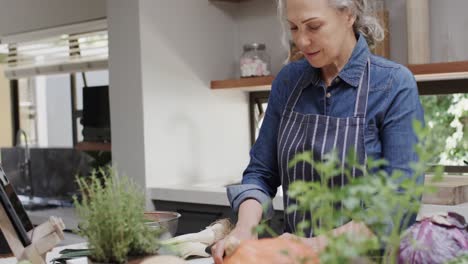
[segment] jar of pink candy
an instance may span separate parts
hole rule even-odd
[[[265,76],[270,75],[270,58],[266,51],[266,47],[265,44],[257,43],[250,43],[252,44],[247,44],[243,46],[243,53],[240,59],[240,69],[241,77],[252,77]]]

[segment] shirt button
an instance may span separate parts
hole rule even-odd
[[[337,84],[340,80],[339,76],[338,78],[337,76],[333,81],[334,84]]]
[[[329,91],[326,95],[327,98],[330,98],[331,97],[331,93]]]

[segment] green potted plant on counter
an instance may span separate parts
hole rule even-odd
[[[144,192],[126,176],[119,176],[113,167],[105,167],[93,172],[90,177],[77,178],[79,189],[82,195],[81,199],[74,197],[76,212],[80,220],[77,233],[87,239],[90,252],[89,259],[93,262],[116,263],[125,263],[130,256],[142,256],[155,254],[158,248],[158,237],[160,231],[148,225],[144,215],[145,205]]]

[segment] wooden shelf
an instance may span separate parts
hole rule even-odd
[[[416,75],[425,74],[440,74],[447,73],[464,72],[468,72],[468,61],[458,61],[456,62],[437,63],[423,64],[410,64],[406,66]]]
[[[420,82],[441,81],[450,80],[468,79],[468,61],[460,61],[458,62],[437,63],[423,64],[412,64],[407,66],[414,75],[416,80]],[[268,76],[264,77],[257,77],[223,80],[219,80],[211,81],[211,89],[237,89],[247,91],[267,91],[271,89],[271,86],[274,76]]]
[[[211,89],[220,89],[237,88],[241,88],[248,91],[271,90],[271,85],[274,79],[274,76],[266,76],[264,77],[253,77],[236,79],[224,80],[219,80],[211,81]]]
[[[111,151],[111,143],[93,142],[80,142],[76,144],[75,149],[83,151]]]
[[[456,62],[437,63],[423,64],[411,64],[406,66],[412,71],[415,76],[416,80],[421,82],[428,81],[445,80],[464,79],[468,78],[468,61],[460,61]]]

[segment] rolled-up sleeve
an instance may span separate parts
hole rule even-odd
[[[228,198],[233,209],[237,212],[241,203],[248,199],[254,199],[261,203],[266,209],[263,215],[264,218],[271,218],[273,211],[271,199],[276,195],[277,189],[281,184],[281,180],[278,172],[277,149],[277,138],[281,117],[286,99],[286,92],[290,71],[289,64],[279,73],[273,82],[264,118],[257,139],[250,152],[250,161],[243,174],[241,185],[229,186],[227,190]]]
[[[248,199],[255,199],[266,208],[263,214],[263,218],[270,219],[273,215],[273,209],[271,201],[271,197],[267,194],[264,191],[259,185],[251,184],[242,184],[238,185],[232,185],[227,187],[227,195],[232,207],[237,212],[239,207],[242,202]]]

